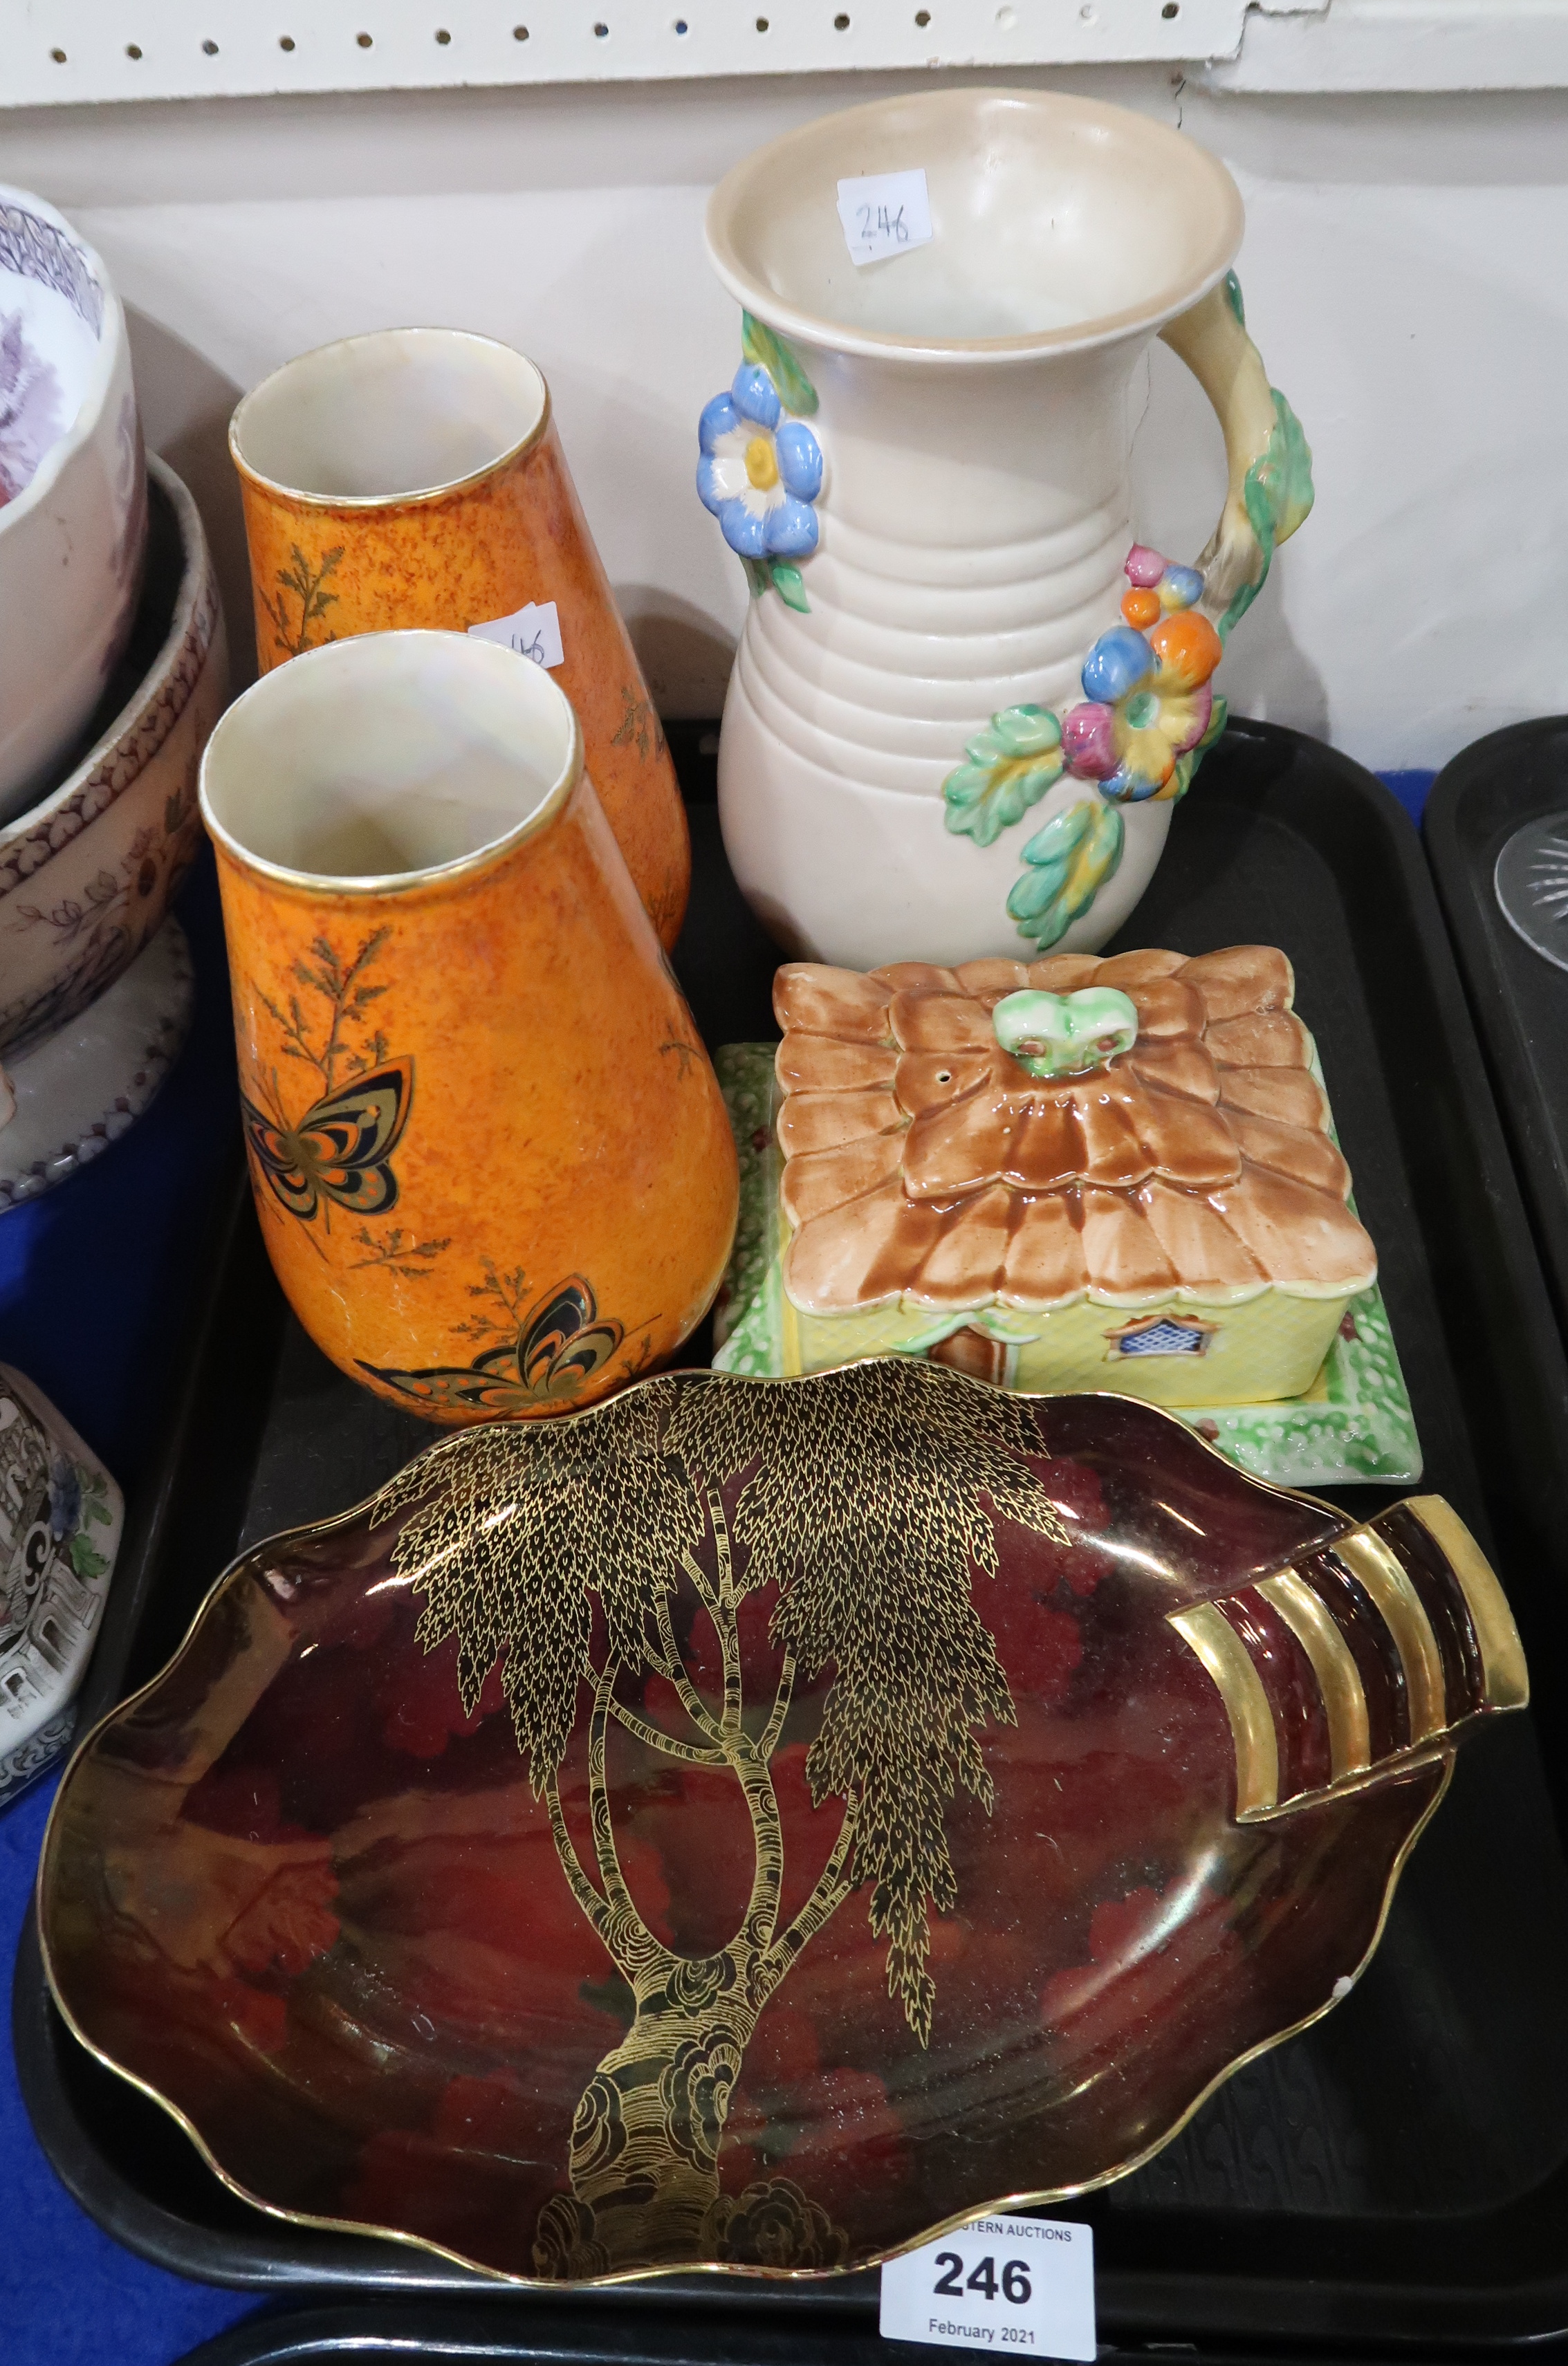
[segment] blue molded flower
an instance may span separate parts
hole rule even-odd
[[[705,408],[699,418],[699,447],[704,456],[713,453],[720,437],[732,433],[739,425],[739,417],[731,393],[727,390],[713,398]]]
[[[81,1525],[82,1485],[80,1472],[65,1457],[58,1456],[51,1459],[48,1481],[51,1534],[58,1543]]]
[[[1140,773],[1124,760],[1115,772],[1099,783],[1101,797],[1113,804],[1143,802],[1157,794],[1163,783],[1157,779]]]
[[[1204,576],[1195,568],[1173,564],[1167,567],[1159,587],[1162,607],[1168,610],[1194,608],[1201,597],[1205,587]]]
[[[745,363],[738,371],[729,390],[712,399],[699,418],[700,457],[696,479],[698,496],[718,521],[727,542],[742,558],[800,558],[814,551],[818,538],[818,522],[812,505],[822,486],[823,460],[816,436],[800,420],[784,420],[779,396],[767,369]]]
[[[815,549],[818,536],[818,526],[814,510],[806,501],[787,496],[768,513],[766,523],[766,547],[770,556],[790,558],[804,557]]]
[[[742,363],[731,385],[731,394],[737,409],[744,418],[771,430],[778,425],[782,413],[781,400],[769,372],[759,365]]]
[[[1134,689],[1154,670],[1155,655],[1145,635],[1128,625],[1117,625],[1101,634],[1089,651],[1083,667],[1081,680],[1086,699],[1112,705]]]
[[[786,421],[778,430],[774,441],[780,475],[788,493],[804,502],[814,501],[820,490],[823,477],[822,453],[813,432],[797,421]]]

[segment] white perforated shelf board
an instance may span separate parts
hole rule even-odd
[[[939,67],[983,70],[1166,62],[1216,90],[1264,92],[1449,91],[1568,86],[1568,0],[0,0],[0,108],[87,102],[333,91],[674,80]]]
[[[1019,66],[1231,58],[1237,52],[1250,0],[0,0],[0,106],[335,90],[574,83],[973,65],[991,71]]]
[[[1240,51],[1206,68],[1201,79],[1219,91],[1315,95],[1341,92],[1457,92],[1551,88],[1568,85],[1568,0],[1329,0],[1328,6],[1297,10],[1278,0],[1269,12],[1249,17]]]

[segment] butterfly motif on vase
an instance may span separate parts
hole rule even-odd
[[[281,1206],[307,1223],[324,1201],[367,1216],[387,1214],[398,1202],[398,1184],[389,1161],[405,1130],[412,1104],[414,1071],[412,1059],[399,1059],[332,1091],[315,1103],[292,1125],[279,1125],[242,1092],[244,1132],[257,1167]]]
[[[625,1335],[622,1324],[599,1316],[594,1290],[583,1278],[575,1275],[546,1294],[521,1320],[516,1342],[487,1351],[468,1366],[404,1370],[378,1368],[362,1360],[359,1368],[423,1408],[491,1417],[531,1413],[551,1405],[570,1403],[617,1350]]]

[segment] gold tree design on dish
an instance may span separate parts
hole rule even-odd
[[[327,608],[338,602],[339,595],[322,588],[344,557],[344,546],[326,552],[314,570],[298,545],[291,546],[292,567],[276,573],[277,592],[260,592],[261,603],[274,627],[275,648],[287,658],[300,655],[310,648],[336,639],[335,633],[325,632],[318,641],[312,638],[310,627],[323,617]],[[299,601],[300,612],[297,626],[290,621],[287,594]]]
[[[935,1989],[927,1966],[930,1915],[957,1903],[944,1815],[956,1784],[992,1805],[976,1729],[1015,1720],[1006,1678],[971,1598],[971,1571],[996,1574],[998,1516],[1067,1544],[1062,1515],[1024,1457],[1042,1451],[1032,1416],[1018,1401],[909,1359],[860,1366],[853,1396],[815,1380],[654,1380],[575,1419],[467,1431],[410,1466],[378,1498],[377,1517],[408,1510],[392,1561],[424,1597],[418,1635],[427,1650],[456,1635],[462,1700],[470,1712],[498,1659],[515,1729],[574,1899],[633,1993],[634,2020],[581,2097],[569,2147],[570,2189],[547,2203],[535,2231],[535,2267],[543,2277],[586,2277],[634,2265],[742,2256],[762,2224],[773,2265],[832,2265],[843,2239],[818,2207],[785,2179],[723,2195],[717,2157],[730,2101],[757,2019],[806,1946],[856,1887],[869,1887],[872,1931],[887,1939],[887,1985],[922,2044],[929,2041]],[[730,1771],[751,1820],[755,1876],[739,1930],[716,1955],[694,1959],[661,1944],[644,1922],[620,1867],[604,1758],[612,1722],[660,1758]],[[814,1802],[843,1801],[842,1825],[811,1896],[781,1929],[784,1848],[771,1762],[785,1727],[797,1672],[810,1683],[833,1668],[806,1767]],[[738,1612],[746,1594],[776,1586],[770,1632],[783,1668],[766,1701],[746,1701]],[[560,1800],[559,1770],[586,1689],[592,1872],[580,1859]],[[674,1610],[684,1582],[713,1625],[722,1659],[722,1698],[704,1694],[677,1640]],[[686,1729],[673,1733],[622,1696],[650,1674],[674,1686]],[[608,1641],[601,1664],[591,1654],[595,1599]]]

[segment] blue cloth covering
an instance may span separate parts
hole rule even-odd
[[[1437,776],[1435,772],[1428,770],[1404,770],[1381,772],[1378,776],[1404,806],[1414,822],[1419,825],[1426,803]]]
[[[191,1035],[162,1093],[143,1119],[90,1166],[48,1194],[0,1215],[0,1360],[28,1374],[99,1454],[129,1493],[147,1466],[168,1393],[215,1187],[236,1145],[237,1118],[227,980],[215,879],[208,857],[183,891],[177,908],[196,956],[197,1004]],[[0,2090],[0,2355],[24,2366],[164,2366],[257,2307],[255,2296],[193,2283],[139,2259],[101,2231],[61,2186],[35,2138],[17,2090],[6,2011]],[[29,1905],[38,1855],[57,1777],[50,1777],[0,1817],[0,1960],[8,1974]]]

